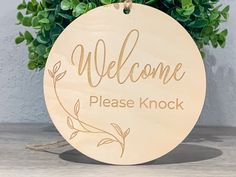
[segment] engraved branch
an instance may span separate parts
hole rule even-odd
[[[124,153],[125,149],[126,142],[126,138],[129,134],[130,132],[130,128],[129,128],[124,131],[123,131],[119,125],[115,123],[111,123],[111,125],[114,129],[115,130],[117,135],[96,127],[87,123],[80,119],[79,112],[80,114],[80,100],[78,99],[74,105],[74,112],[72,113],[69,112],[62,103],[58,95],[57,88],[57,82],[61,80],[66,74],[66,71],[62,72],[59,72],[59,71],[61,67],[61,60],[54,65],[54,66],[52,70],[48,70],[48,72],[50,76],[53,80],[53,86],[54,90],[57,100],[61,107],[67,114],[67,126],[73,131],[70,136],[70,140],[76,137],[79,133],[97,133],[106,134],[107,138],[102,139],[97,143],[97,147],[108,144],[114,143],[118,143],[121,149],[120,157],[122,157]]]

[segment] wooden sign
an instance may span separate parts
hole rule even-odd
[[[164,155],[181,143],[190,132],[197,121],[204,103],[206,85],[204,65],[199,51],[192,38],[181,25],[169,16],[159,10],[139,4],[133,4],[129,14],[123,13],[124,4],[118,3],[96,8],[81,16],[71,23],[58,38],[50,53],[46,66],[44,78],[44,88],[46,104],[53,122],[61,134],[71,145],[82,153],[92,158],[105,163],[126,165],[142,163],[153,160]]]

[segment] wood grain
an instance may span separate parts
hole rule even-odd
[[[69,25],[59,37],[53,46],[46,65],[44,79],[44,89],[46,104],[53,122],[63,137],[73,146],[81,152],[92,158],[106,163],[127,165],[146,162],[162,156],[177,146],[188,134],[192,129],[197,121],[204,102],[206,85],[205,72],[203,62],[197,47],[191,37],[180,24],[170,17],[162,12],[150,7],[134,3],[129,14],[123,14],[124,5],[119,3],[96,8],[81,16]]]

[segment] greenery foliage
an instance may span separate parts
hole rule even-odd
[[[23,2],[17,6],[18,11],[17,16],[18,24],[34,30],[25,31],[23,34],[21,31],[14,41],[18,44],[25,41],[28,48],[28,59],[29,57],[28,68],[32,70],[44,68],[48,56],[51,48],[57,38],[60,34],[75,18],[98,6],[118,2],[118,0],[33,0],[27,1],[23,0]],[[228,19],[229,6],[222,7],[217,0],[133,0],[133,2],[145,4],[161,10],[174,18],[188,31],[195,41],[198,47],[203,54],[202,50],[205,45],[211,45],[215,48],[219,46],[224,48],[227,34],[227,29],[220,30],[220,24]],[[28,31],[34,31],[32,33]]]

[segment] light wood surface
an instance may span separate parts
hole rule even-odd
[[[139,4],[133,4],[129,14],[123,14],[123,3],[96,8],[81,16],[69,25],[59,37],[52,49],[46,65],[44,79],[44,89],[46,104],[53,122],[61,134],[71,145],[84,154],[94,159],[107,163],[125,165],[143,163],[160,157],[172,150],[185,138],[192,129],[197,121],[204,102],[206,85],[204,65],[198,49],[191,37],[179,23],[159,10]]]
[[[79,153],[70,146],[63,148],[48,150],[51,152],[36,152],[25,149],[26,145],[51,142],[62,138],[57,132],[47,124],[0,124],[0,177],[24,177],[28,176],[33,177],[113,177],[190,177],[235,177],[236,171],[235,165],[236,163],[236,128],[231,127],[196,127],[191,133],[185,141],[172,151],[166,155],[158,159],[147,164],[132,166],[120,166],[106,165],[93,160]]]

